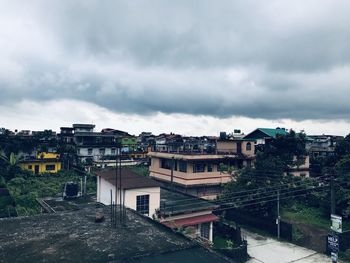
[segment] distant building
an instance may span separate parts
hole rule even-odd
[[[120,194],[122,195],[122,199],[125,203],[125,206],[151,218],[156,216],[156,211],[159,210],[160,202],[160,184],[152,179],[138,175],[127,169],[122,169],[121,186],[120,185],[120,173],[116,174],[116,169],[106,169],[101,171],[96,172],[97,180],[97,201],[106,205],[110,205],[111,201],[116,204],[120,204]],[[112,194],[112,201],[111,199],[111,193]]]
[[[124,136],[120,138],[118,138],[118,143],[120,144],[122,151],[122,152],[129,153],[136,151],[137,147],[137,138],[133,136],[129,135],[130,136]]]
[[[93,132],[93,131],[95,127],[95,125],[91,124],[73,124],[73,127],[74,133],[85,132],[89,132],[87,133]]]
[[[74,128],[70,127],[61,127],[60,130],[60,134],[58,134],[59,139],[64,143],[71,144],[74,142]]]
[[[305,177],[309,177],[310,175],[310,157],[308,156],[303,157],[305,158],[304,162],[298,166],[293,166],[291,167],[285,172],[295,176]]]
[[[313,158],[334,156],[335,154],[335,148],[338,141],[344,138],[343,136],[327,135],[308,135],[309,140],[307,144],[307,149],[309,153]]]
[[[62,142],[72,146],[75,148],[76,154],[79,160],[86,163],[89,159],[91,162],[100,160],[105,159],[109,160],[110,159],[115,160],[117,153],[117,149],[119,145],[117,141],[117,134],[121,133],[121,131],[110,129],[103,129],[102,132],[94,132],[95,125],[91,124],[73,124],[73,127],[61,127],[61,132],[59,135],[59,137]]]
[[[278,136],[280,135],[284,136],[288,134],[288,131],[284,128],[274,128],[276,129],[270,128],[257,128],[252,132],[248,134],[243,137],[245,139],[254,140],[257,145],[265,144],[268,140],[274,139]]]
[[[28,159],[20,162],[20,166],[22,169],[31,170],[34,174],[49,173],[56,173],[61,170],[61,166],[60,155],[55,153],[51,153],[43,152],[37,155],[35,159]]]

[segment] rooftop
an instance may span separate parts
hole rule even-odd
[[[211,210],[217,207],[216,205],[212,203],[202,199],[177,192],[171,191],[161,188],[160,196],[161,200],[161,213],[167,215],[171,215],[185,213],[201,211],[206,210]]]
[[[122,168],[121,173],[122,189],[135,189],[139,188],[156,187],[160,187],[160,183],[150,178],[143,176],[137,174],[126,168]],[[115,185],[116,181],[116,179],[118,183],[120,178],[119,171],[116,176],[116,169],[106,169],[99,171],[95,172],[95,176],[100,176],[105,179],[112,184]]]
[[[277,135],[286,135],[289,133],[283,128],[258,128],[253,131],[245,136],[244,135],[244,139],[250,138],[251,139],[257,139],[254,137],[254,133],[256,135],[257,132],[260,132],[264,134],[269,137],[276,138]]]
[[[111,262],[111,258],[115,262],[195,262],[197,257],[204,257],[203,262],[227,262],[219,256],[208,251],[182,236],[173,232],[167,228],[130,210],[126,212],[126,225],[122,227],[112,228],[110,221],[110,212],[109,208],[96,203],[90,199],[71,201],[65,201],[56,199],[56,206],[69,208],[59,213],[45,214],[29,217],[21,217],[0,219],[1,230],[0,239],[0,262],[48,262]],[[97,211],[103,213],[106,221],[99,223],[95,223],[95,215]],[[67,203],[72,204],[67,207]]]
[[[185,152],[187,151],[181,152],[176,152],[172,153],[166,152],[153,152],[153,151],[148,153],[148,156],[152,157],[165,158],[173,158],[176,160],[198,161],[205,160],[217,160],[232,159],[236,159],[245,158],[245,159],[249,158],[248,156],[244,156],[240,154],[213,154],[201,153]]]
[[[73,128],[95,128],[95,125],[93,124],[73,124]]]

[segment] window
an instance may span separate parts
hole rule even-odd
[[[77,154],[80,155],[80,149],[77,149]]]
[[[99,154],[101,155],[105,155],[105,148],[101,148],[100,150],[99,148]]]
[[[55,169],[55,165],[46,165],[46,169],[45,167],[46,171],[54,171]]]
[[[179,171],[182,172],[186,173],[187,171],[187,162],[185,161],[179,161]]]
[[[161,168],[166,169],[172,170],[171,169],[172,165],[172,160],[170,159],[161,159]]]
[[[249,141],[246,145],[246,151],[251,151],[251,144]]]
[[[212,172],[213,170],[212,164],[208,164],[207,167],[208,172]]]
[[[93,154],[93,150],[94,149],[90,148],[88,150],[88,155],[92,155]]]
[[[193,169],[193,173],[200,173],[205,171],[205,165],[200,163],[196,163],[198,164],[194,164]]]
[[[28,165],[28,169],[32,170],[30,169],[32,169],[32,165]]]
[[[136,211],[142,214],[149,216],[149,195],[139,195],[141,196],[137,196],[136,205]]]
[[[200,235],[203,239],[204,238],[208,240],[209,238],[210,227],[210,223],[202,223],[200,226]]]
[[[116,154],[116,150],[117,149],[113,148],[111,150],[111,155],[115,155]]]

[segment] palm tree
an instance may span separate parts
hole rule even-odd
[[[12,153],[8,156],[7,157],[4,153],[0,153],[0,158],[5,167],[6,174],[4,176],[7,181],[12,179],[18,171],[20,169],[19,167],[19,163],[24,159],[23,155],[20,154],[16,155],[15,153],[11,152]]]

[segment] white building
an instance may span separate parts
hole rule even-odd
[[[146,177],[138,175],[127,169],[122,169],[121,178],[117,175],[115,169],[106,169],[96,173],[97,179],[97,201],[106,205],[110,205],[112,200],[116,204],[120,204],[120,189],[122,193],[122,204],[124,201],[125,206],[149,217],[154,218],[157,210],[159,210],[160,204],[160,184]],[[122,187],[120,187],[120,178]],[[115,195],[116,191],[118,195]]]

